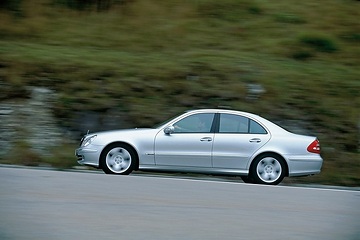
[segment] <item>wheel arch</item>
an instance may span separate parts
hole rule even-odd
[[[289,175],[289,168],[288,163],[284,157],[280,154],[276,152],[270,151],[266,151],[258,154],[253,157],[249,166],[249,172],[253,165],[255,159],[262,158],[263,156],[267,156],[270,155],[275,156],[279,158],[284,162],[285,166],[285,176],[288,177]]]
[[[134,170],[138,170],[139,168],[139,156],[138,152],[135,147],[130,144],[126,142],[120,141],[114,141],[116,142],[112,142],[104,146],[99,157],[99,168],[102,168],[102,162],[101,160],[104,154],[106,154],[108,148],[120,144],[124,145],[130,148],[134,151],[136,159],[135,160],[136,164]]]

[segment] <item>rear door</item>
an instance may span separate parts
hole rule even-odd
[[[244,116],[233,114],[225,114],[221,113],[219,119],[219,126],[214,138],[213,149],[213,167],[216,168],[239,169],[246,169],[249,160],[253,154],[267,142],[268,142],[271,136],[261,124],[251,119]]]

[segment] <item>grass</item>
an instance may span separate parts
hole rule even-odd
[[[189,108],[226,106],[257,113],[275,121],[283,119],[305,121],[310,131],[319,137],[323,146],[325,161],[323,172],[319,176],[298,181],[313,181],[330,184],[360,185],[359,149],[360,69],[359,26],[357,22],[358,1],[328,1],[319,3],[308,0],[295,3],[283,0],[272,2],[261,0],[254,1],[240,0],[215,1],[211,0],[187,1],[133,0],[121,5],[114,3],[108,11],[97,11],[93,8],[80,11],[68,8],[64,5],[52,4],[51,0],[23,1],[20,7],[21,14],[14,14],[11,10],[0,10],[0,83],[5,87],[0,89],[0,99],[4,100],[27,95],[25,86],[31,85],[51,87],[60,95],[53,110],[65,127],[70,125],[72,113],[83,109],[102,112],[112,108],[126,113],[134,126],[149,126]],[[258,101],[246,101],[246,87],[248,83],[259,83],[267,90]]]

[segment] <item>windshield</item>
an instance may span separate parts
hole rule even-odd
[[[170,122],[183,114],[182,112],[181,114],[179,114],[167,120],[155,125],[156,126],[151,127],[154,128],[159,128],[169,122]]]

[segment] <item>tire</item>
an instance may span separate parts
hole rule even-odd
[[[137,155],[134,149],[125,144],[117,143],[116,144],[112,144],[105,148],[102,153],[100,157],[100,164],[103,171],[108,174],[112,174],[127,175],[131,173],[134,169],[137,163]]]
[[[274,154],[266,154],[258,157],[254,160],[251,166],[250,173],[251,177],[254,179],[254,183],[261,184],[272,185],[276,185],[280,183],[284,178],[286,174],[286,164],[284,160],[280,157]]]
[[[247,176],[241,176],[242,181],[245,183],[253,183],[254,181],[251,177]]]

